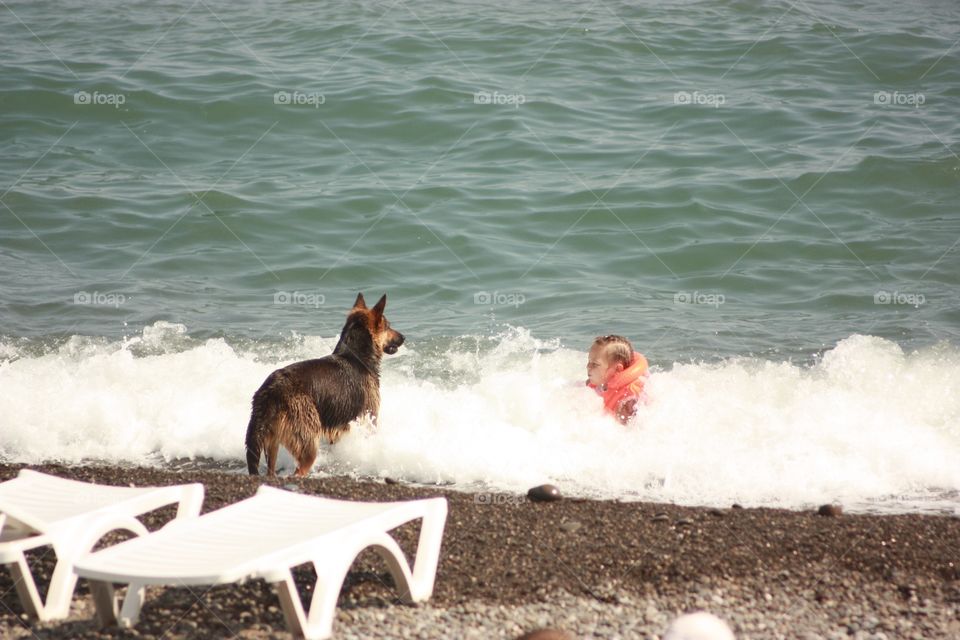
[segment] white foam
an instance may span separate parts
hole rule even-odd
[[[731,502],[796,508],[837,500],[849,505],[878,501],[885,510],[917,509],[936,497],[956,506],[960,482],[960,353],[951,346],[905,355],[896,344],[876,337],[854,336],[841,342],[813,366],[739,358],[716,364],[678,364],[653,373],[647,387],[651,398],[631,425],[622,426],[602,414],[599,398],[584,387],[586,351],[535,340],[526,330],[514,330],[494,338],[415,342],[384,362],[380,427],[359,424],[333,448],[324,448],[315,471],[384,476],[424,483],[445,482],[470,490],[525,492],[528,487],[551,481],[568,494],[728,506]],[[329,353],[335,338],[294,337],[283,344],[236,346],[221,339],[191,340],[182,326],[157,323],[135,338],[119,342],[77,337],[41,355],[30,355],[20,344],[0,343],[0,417],[0,458],[20,462],[100,460],[144,464],[201,457],[243,466],[243,441],[252,394],[271,370],[290,361]]]

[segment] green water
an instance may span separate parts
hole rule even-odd
[[[287,3],[149,2],[6,3],[0,16],[0,335],[44,341],[75,334],[120,337],[162,319],[184,324],[192,334],[270,340],[294,332],[333,336],[357,291],[390,294],[390,319],[414,339],[487,334],[509,324],[577,346],[599,333],[626,333],[657,360],[750,354],[812,354],[856,332],[887,337],[908,348],[960,340],[960,45],[960,11],[952,1],[910,5],[884,2],[442,3],[400,1]]]

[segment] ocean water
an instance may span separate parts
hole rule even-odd
[[[836,499],[859,510],[957,512],[960,504],[960,10],[949,0],[912,6],[884,2],[424,2],[281,2],[240,5],[218,2],[9,2],[0,7],[0,408],[0,459],[242,468],[242,444],[252,393],[275,366],[329,353],[356,292],[389,296],[387,315],[409,342],[384,364],[382,416],[376,430],[364,423],[322,455],[315,471],[447,484],[486,497],[551,481],[571,495],[722,505],[732,502],[800,508]],[[582,387],[587,349],[594,335],[627,334],[652,363],[651,401],[626,429],[602,417],[596,398]]]

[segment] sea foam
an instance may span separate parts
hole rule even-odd
[[[381,416],[378,426],[362,420],[335,446],[322,448],[314,473],[385,477],[425,484],[439,483],[474,492],[525,492],[528,487],[550,481],[569,495],[727,506],[732,503],[800,508],[832,500],[874,511],[951,511],[960,508],[960,353],[949,344],[910,354],[886,339],[857,335],[846,338],[809,365],[742,357],[715,363],[686,362],[655,366],[647,385],[649,399],[627,427],[603,415],[599,398],[584,386],[586,348],[567,348],[555,340],[539,340],[524,329],[510,329],[497,336],[424,339],[411,342],[383,363]],[[104,461],[118,464],[181,465],[185,459],[243,471],[243,442],[252,394],[273,369],[296,360],[330,353],[335,337],[293,336],[282,342],[240,343],[222,339],[193,340],[182,325],[158,323],[121,342],[76,336],[44,350],[7,340],[0,343],[0,458],[13,463]]]

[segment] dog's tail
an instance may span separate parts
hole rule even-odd
[[[254,406],[248,426],[245,440],[246,450],[246,460],[249,474],[254,476],[259,475],[259,466],[262,450],[262,444],[259,436],[258,419],[258,412]]]

